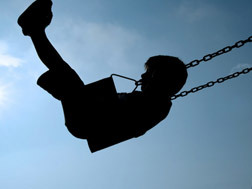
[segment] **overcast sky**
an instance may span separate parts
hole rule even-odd
[[[5,189],[84,189],[194,189],[251,189],[252,185],[252,72],[237,78],[174,101],[171,111],[166,119],[143,136],[117,145],[92,154],[89,150],[86,141],[73,138],[64,125],[64,118],[60,103],[36,85],[37,78],[48,69],[39,60],[29,37],[24,37],[16,22],[18,17],[33,1],[29,0],[0,0],[0,7],[0,153],[0,186]],[[48,36],[61,55],[79,74],[85,83],[90,83],[116,73],[138,79],[144,71],[144,63],[151,56],[159,54],[177,56],[186,63],[218,50],[237,41],[246,39],[252,35],[251,12],[252,0],[246,0],[145,0],[54,0],[53,10],[54,18],[47,30]],[[252,42],[190,70],[188,80],[183,90],[187,90],[191,88],[252,66]],[[131,82],[116,79],[115,83],[118,91],[130,92],[134,87]]]

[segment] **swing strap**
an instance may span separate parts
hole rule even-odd
[[[203,85],[201,85],[197,87],[195,87],[188,91],[184,91],[180,93],[177,95],[172,96],[171,99],[172,100],[174,100],[179,97],[183,97],[186,96],[191,93],[195,93],[203,89],[208,88],[214,86],[217,82],[218,84],[222,83],[227,80],[235,78],[242,74],[246,74],[250,72],[252,69],[252,67],[248,68],[243,69],[241,72],[236,72],[225,77],[222,77],[218,79],[215,81],[211,81]]]
[[[114,75],[115,76],[130,80],[135,82],[135,87],[132,92],[134,92],[137,88],[140,84],[141,86],[141,80],[138,81],[134,79],[124,76],[117,74],[111,74],[110,78],[111,77],[112,79]]]
[[[202,61],[206,62],[218,56],[229,52],[235,48],[239,48],[245,45],[246,43],[251,42],[252,42],[252,36],[249,37],[249,38],[245,40],[241,40],[235,43],[234,45],[225,47],[222,49],[215,52],[214,53],[205,55],[202,59],[198,60],[199,59],[194,60],[187,64],[186,63],[186,68],[188,69],[192,67],[198,66]]]

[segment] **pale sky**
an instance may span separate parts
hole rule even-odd
[[[75,138],[69,133],[64,125],[64,118],[60,103],[36,85],[37,78],[47,70],[38,58],[29,38],[22,35],[21,30],[17,24],[17,17],[34,1],[28,0],[1,0],[0,5],[1,21],[0,40],[0,186],[5,189],[70,189],[155,189],[252,189],[252,88],[252,72],[208,89],[175,100],[167,118],[143,136],[114,146],[92,154],[89,150],[86,141]],[[76,71],[85,83],[90,83],[115,73],[138,79],[144,71],[144,63],[151,56],[159,54],[177,56],[186,63],[204,56],[252,35],[251,12],[252,1],[248,0],[211,0],[129,0],[125,1],[113,0],[53,0],[53,20],[47,31],[48,37],[62,56]],[[252,66],[251,58],[252,42],[245,46],[188,70],[189,76],[183,90],[188,90],[194,87]],[[115,83],[118,91],[130,92],[134,87],[131,82],[116,79]]]

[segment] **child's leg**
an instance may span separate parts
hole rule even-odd
[[[45,32],[45,28],[50,24],[52,18],[52,14],[51,10],[52,4],[51,0],[37,0],[30,6],[29,6],[19,18],[18,20],[18,24],[22,27],[24,35],[27,35],[31,37],[33,43],[39,57],[44,64],[50,69],[57,69],[61,67],[61,66],[66,63],[64,61],[56,50],[52,45],[48,39]]]
[[[37,33],[33,33],[31,36],[31,38],[37,53],[42,62],[43,62],[48,69],[52,69],[55,70],[59,69],[66,64],[66,63],[62,58],[57,51],[50,42],[47,37],[45,31],[38,31]]]

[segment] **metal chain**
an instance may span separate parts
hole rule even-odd
[[[171,97],[171,100],[174,100],[179,97],[183,97],[186,96],[191,93],[195,93],[203,89],[208,88],[213,86],[217,83],[222,83],[227,80],[235,78],[242,74],[246,74],[250,72],[252,69],[252,67],[248,68],[246,68],[240,72],[236,72],[225,77],[222,77],[218,79],[215,81],[211,81],[203,85],[201,85],[197,87],[195,87],[188,91],[184,91],[178,94]],[[191,63],[186,64],[186,68],[188,69],[189,68],[194,67],[198,65],[203,61],[207,62],[208,61],[218,56],[229,52],[235,48],[239,48],[245,45],[246,43],[251,42],[252,42],[252,36],[249,37],[249,38],[245,40],[241,40],[237,42],[233,45],[232,46],[228,46],[218,51],[211,54],[205,55],[202,59],[198,60],[197,59],[190,62]],[[117,76],[120,77],[134,81],[136,86],[134,90],[132,91],[135,91],[138,86],[141,85],[141,80],[139,81],[135,81],[137,80],[133,79],[123,76],[116,74],[112,74],[111,77],[113,76]]]
[[[192,67],[194,67],[198,65],[202,62],[206,62],[216,57],[225,53],[227,53],[234,49],[235,48],[239,48],[245,45],[246,43],[251,42],[252,42],[252,36],[249,37],[249,38],[245,40],[241,40],[237,42],[232,46],[228,46],[218,51],[211,54],[209,54],[205,55],[202,59],[198,60],[197,59],[190,62],[191,63],[186,64],[186,68],[188,69]]]
[[[225,77],[222,77],[218,79],[215,81],[211,81],[203,85],[201,85],[197,87],[195,87],[188,91],[184,91],[178,94],[171,97],[171,100],[174,100],[179,97],[183,97],[186,96],[191,93],[195,93],[203,89],[208,88],[213,86],[217,83],[222,83],[227,80],[235,78],[242,74],[246,74],[250,72],[252,69],[252,67],[248,68],[246,68],[240,72],[236,72]],[[222,49],[215,52],[214,53],[205,55],[202,59],[198,60],[199,59],[194,60],[187,64],[186,63],[186,68],[188,69],[192,67],[194,67],[198,65],[202,62],[206,62],[218,56],[229,52],[235,48],[239,48],[245,45],[246,43],[251,42],[252,42],[252,36],[249,37],[249,38],[245,40],[241,40],[235,43],[234,45],[225,47]]]
[[[222,77],[218,79],[215,81],[211,81],[203,85],[201,85],[197,87],[195,87],[188,91],[184,91],[177,95],[172,96],[171,99],[172,100],[174,100],[179,97],[183,97],[186,96],[191,93],[195,93],[205,88],[208,88],[213,86],[217,83],[222,83],[227,80],[235,78],[242,74],[246,74],[250,72],[252,69],[252,67],[248,68],[246,68],[240,72],[236,72],[225,77]]]

